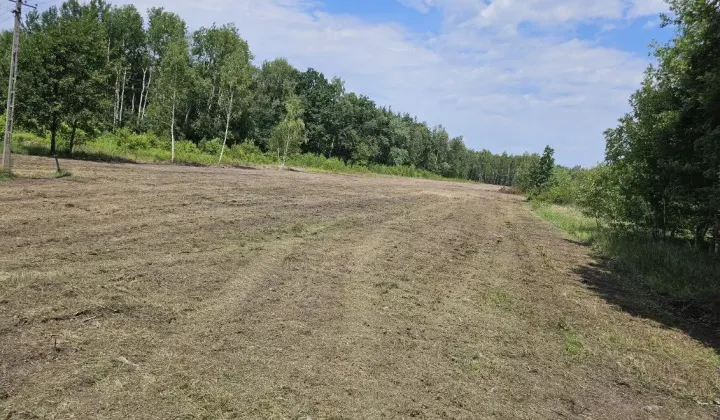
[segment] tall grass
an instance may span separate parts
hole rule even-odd
[[[622,271],[629,286],[641,288],[645,291],[674,298],[705,301],[720,298],[720,258],[705,251],[694,248],[687,243],[657,240],[644,235],[609,227],[586,216],[574,207],[540,203],[533,203],[534,211],[555,226],[565,231],[573,238],[591,245],[598,255],[611,260],[614,267]]]

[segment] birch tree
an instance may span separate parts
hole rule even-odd
[[[284,168],[288,154],[298,150],[300,145],[306,140],[305,131],[305,125],[301,117],[303,112],[301,99],[293,94],[286,102],[285,106],[286,110],[286,116],[273,128],[271,138],[271,146],[275,149],[279,159],[281,162],[280,169]]]
[[[182,38],[184,42],[185,51],[183,55],[188,56],[188,44],[184,39],[187,31],[185,22],[179,16],[175,14],[156,7],[152,8],[148,11],[148,26],[146,34],[147,43],[146,47],[142,80],[141,96],[139,104],[138,115],[139,122],[145,119],[147,111],[151,90],[151,86],[155,80],[155,71],[157,66],[162,64],[173,43]]]
[[[250,93],[249,89],[252,79],[252,68],[248,54],[242,49],[236,49],[227,59],[223,65],[220,73],[221,87],[221,98],[220,102],[226,117],[223,143],[219,157],[218,164],[222,163],[222,159],[227,142],[231,119],[234,117],[239,117]]]
[[[160,121],[168,118],[171,142],[171,161],[174,162],[175,154],[176,123],[178,110],[187,99],[187,93],[192,81],[192,75],[189,60],[188,45],[185,37],[171,41],[160,64],[157,91],[158,100],[154,106],[154,113]]]

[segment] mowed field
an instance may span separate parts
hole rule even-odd
[[[719,386],[717,350],[652,319],[635,316],[603,297],[582,273],[594,263],[587,248],[571,241],[535,215],[521,197],[502,194],[493,186],[395,178],[349,176],[288,171],[94,163],[62,161],[73,176],[57,179],[17,179],[0,183],[0,419],[53,418],[161,419],[230,418],[311,419],[715,419]],[[21,176],[53,170],[52,160],[20,156],[15,162]]]

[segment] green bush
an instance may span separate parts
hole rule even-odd
[[[175,151],[176,155],[196,155],[201,153],[199,148],[193,142],[189,141],[180,140],[175,142]]]
[[[245,142],[234,145],[225,151],[225,156],[231,161],[235,161],[240,163],[259,164],[271,164],[277,161],[274,156],[264,154],[256,144],[251,140],[246,140]]]
[[[210,140],[203,139],[198,146],[199,150],[206,154],[211,155],[219,155],[221,151],[222,145],[222,140],[217,138]]]
[[[115,141],[118,147],[122,150],[134,153],[141,149],[149,149],[153,147],[153,141],[151,137],[147,135],[138,135],[133,133],[128,129],[124,128],[117,131],[115,135]]]
[[[304,154],[291,156],[288,160],[288,165],[293,166],[297,166],[311,168],[324,171],[347,172],[349,169],[341,159],[335,158],[325,158],[324,156],[311,154]],[[363,168],[358,167],[360,172]]]

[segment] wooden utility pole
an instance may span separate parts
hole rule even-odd
[[[16,7],[14,12],[15,18],[13,41],[10,68],[8,93],[6,113],[6,120],[2,159],[2,171],[11,172],[11,154],[12,134],[14,113],[17,73],[17,67],[19,44],[19,39],[21,20],[21,12],[23,4],[21,0],[16,0]]]
[[[2,160],[0,164],[0,170],[10,172],[11,170],[11,156],[12,134],[14,119],[17,74],[20,30],[23,5],[36,9],[37,6],[31,6],[19,0],[8,0],[16,3],[16,9],[12,12],[15,16],[13,41],[10,68],[8,94],[6,113],[6,121],[3,147]]]

